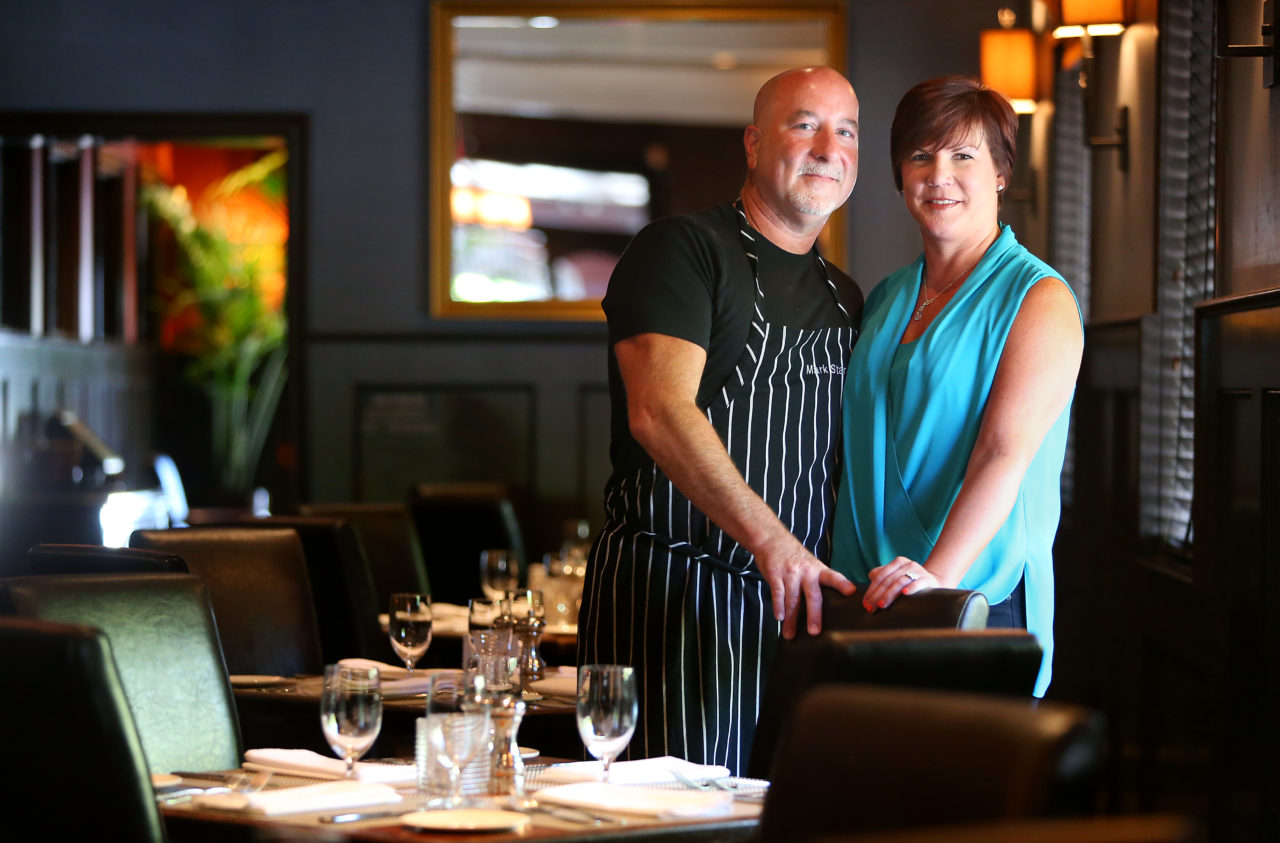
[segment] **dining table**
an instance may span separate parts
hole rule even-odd
[[[529,811],[530,822],[519,829],[492,831],[426,831],[403,824],[403,817],[412,818],[421,797],[413,786],[397,788],[404,798],[403,804],[352,810],[346,813],[380,813],[388,809],[396,814],[333,824],[322,819],[341,814],[332,810],[267,817],[246,812],[225,811],[200,806],[192,799],[161,803],[161,811],[170,840],[228,843],[239,841],[315,840],[320,841],[441,841],[499,843],[534,840],[563,840],[575,843],[700,843],[704,841],[746,841],[757,837],[763,792],[753,780],[727,779],[735,785],[742,781],[742,794],[715,816],[667,818],[596,812],[578,817],[573,810]],[[234,771],[183,774],[182,786],[218,786]],[[276,775],[269,780],[268,789],[298,787],[320,781],[300,776]],[[529,764],[527,770],[532,781],[548,764]],[[650,786],[680,790],[680,784]]]
[[[289,677],[231,677],[244,748],[273,747],[305,748],[324,754],[331,752],[318,725],[322,678],[314,676]],[[529,694],[526,698],[526,712],[519,730],[519,741],[539,747],[548,756],[579,759],[585,757],[575,720],[575,702],[569,697]],[[416,720],[425,715],[425,694],[407,693],[402,695],[385,694],[382,703],[383,720],[379,736],[369,754],[386,757],[412,757]],[[459,673],[452,669],[427,668],[416,671],[421,675],[443,672]]]

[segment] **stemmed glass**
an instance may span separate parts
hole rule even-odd
[[[485,549],[480,553],[480,576],[482,589],[487,598],[495,601],[499,600],[508,592],[516,589],[518,582],[518,561],[513,553],[506,549]]]
[[[416,663],[427,650],[432,640],[432,613],[429,595],[414,593],[393,593],[390,598],[388,633],[392,647],[405,664],[411,676]]]
[[[627,746],[634,732],[638,713],[637,687],[633,667],[620,665],[585,665],[579,668],[576,717],[579,733],[589,753],[602,762],[602,781],[608,782],[610,763]]]
[[[346,778],[355,779],[354,764],[372,745],[379,735],[382,719],[382,702],[379,671],[375,668],[357,668],[330,665],[325,668],[323,692],[321,697],[320,716],[324,736],[335,754],[346,761]]]
[[[425,719],[426,738],[429,746],[440,764],[446,769],[448,776],[448,791],[444,805],[449,808],[461,807],[464,803],[462,795],[462,771],[480,752],[490,752],[490,720],[489,707],[484,701],[484,684],[482,679],[472,676],[458,691],[458,711],[431,712]]]

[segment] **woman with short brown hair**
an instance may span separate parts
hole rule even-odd
[[[953,76],[927,81],[907,92],[898,107],[890,134],[895,181],[922,236],[923,254],[882,281],[867,298],[862,333],[849,365],[844,396],[844,464],[835,520],[832,567],[864,586],[863,601],[870,611],[889,606],[897,596],[940,586],[980,590],[992,604],[989,626],[1024,626],[1037,635],[1046,653],[1035,691],[1042,696],[1051,676],[1053,600],[1052,545],[1060,513],[1059,485],[1071,402],[1083,347],[1082,321],[1074,296],[1057,272],[1028,252],[998,218],[1001,195],[1010,183],[1016,147],[1017,118],[1005,98],[971,78]]]

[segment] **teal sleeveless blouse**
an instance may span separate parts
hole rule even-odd
[[[843,467],[834,520],[832,566],[859,584],[869,582],[869,571],[901,555],[922,563],[927,560],[962,483],[1006,339],[1026,292],[1042,278],[1062,276],[1019,244],[1009,227],[1002,224],[1000,235],[920,338],[903,346],[899,341],[913,313],[922,281],[923,256],[883,280],[869,296],[864,312],[862,337],[854,348],[847,373],[843,409]],[[1025,581],[1027,624],[1045,651],[1034,693],[1042,697],[1050,682],[1053,645],[1053,590],[1052,547],[1060,516],[1060,482],[1070,414],[1070,404],[1053,425],[1029,465],[1008,518],[969,569],[959,587],[981,591],[993,605],[1008,598],[1021,579]]]

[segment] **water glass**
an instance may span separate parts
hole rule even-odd
[[[391,645],[397,654],[405,663],[408,673],[412,675],[416,663],[427,650],[432,640],[433,618],[429,595],[416,593],[393,593],[390,597],[388,633]]]
[[[610,763],[628,744],[633,734],[638,716],[638,700],[636,680],[633,667],[620,665],[585,665],[579,668],[576,716],[579,733],[589,753],[602,761],[602,781],[608,781]]]
[[[469,677],[480,675],[489,691],[506,691],[512,688],[512,676],[518,665],[519,641],[512,636],[509,630],[490,629],[471,631],[464,643],[464,673]]]
[[[380,732],[382,717],[382,702],[379,671],[375,668],[357,668],[329,665],[325,669],[320,711],[322,729],[327,741],[336,755],[346,761],[346,778],[355,778],[354,764],[372,745]]]
[[[516,589],[518,584],[519,564],[513,552],[508,549],[485,549],[480,553],[480,578],[483,591],[486,597],[491,600],[499,600],[506,592]]]
[[[477,756],[487,759],[491,747],[489,709],[487,705],[471,705],[461,704],[459,711],[434,713],[424,718],[424,725],[426,749],[448,773],[448,794],[445,800],[446,807],[452,808],[461,807],[464,803],[462,795],[462,771]]]

